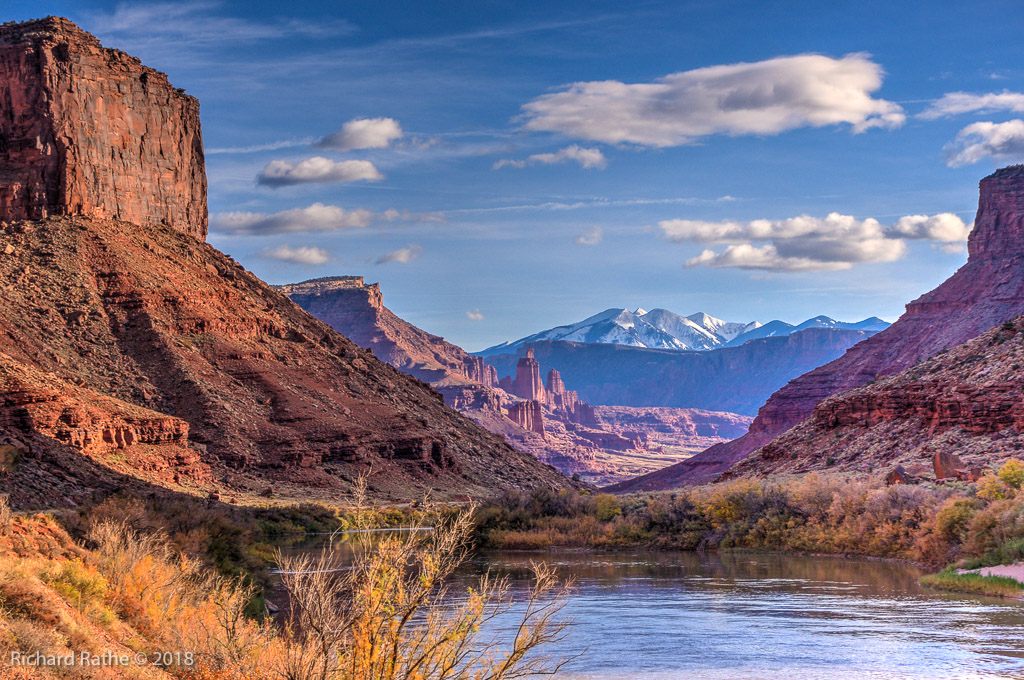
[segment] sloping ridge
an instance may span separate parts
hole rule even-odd
[[[969,261],[944,283],[907,305],[906,312],[890,327],[849,349],[843,356],[793,380],[772,395],[759,411],[747,434],[736,440],[715,446],[683,462],[610,488],[617,492],[661,489],[713,481],[734,464],[811,415],[816,405],[825,397],[867,384],[877,378],[902,371],[944,349],[954,347],[1007,320],[1024,313],[1024,165],[1002,168],[981,181],[978,211],[968,245]]]
[[[484,359],[471,355],[461,348],[419,328],[398,317],[384,305],[378,283],[365,285],[362,276],[338,276],[317,279],[274,287],[312,315],[339,330],[359,346],[372,350],[379,359],[435,386],[475,383],[492,384],[484,374]]]
[[[0,237],[14,252],[0,256],[0,279],[9,283],[0,296],[0,349],[16,361],[97,393],[186,421],[190,444],[203,453],[203,460],[239,489],[257,491],[274,479],[278,495],[304,496],[311,488],[346,489],[355,475],[373,467],[373,483],[382,496],[414,497],[429,489],[448,494],[483,494],[524,486],[562,486],[566,479],[445,406],[436,390],[382,362],[307,313],[214,248],[174,229],[78,218],[53,218],[43,221],[10,223]]]

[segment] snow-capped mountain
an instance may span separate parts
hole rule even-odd
[[[877,317],[870,317],[858,322],[841,322],[823,315],[818,315],[795,326],[779,320],[775,320],[735,336],[726,346],[737,346],[756,338],[786,335],[809,328],[827,328],[878,332],[887,328],[890,324]]]
[[[751,339],[787,334],[813,327],[878,331],[890,325],[875,316],[856,323],[839,322],[826,316],[818,316],[796,325],[776,320],[763,325],[759,322],[727,322],[701,312],[685,317],[664,309],[646,310],[640,307],[633,311],[622,308],[611,308],[576,323],[553,328],[513,341],[493,346],[477,353],[482,356],[512,353],[525,344],[549,340],[585,343],[614,344],[658,349],[693,350],[708,350],[720,347],[740,345]]]

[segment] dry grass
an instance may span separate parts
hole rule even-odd
[[[337,554],[329,547],[318,555],[290,558],[279,556],[292,613],[280,626],[250,618],[246,612],[257,591],[250,583],[221,575],[174,548],[162,534],[137,532],[127,521],[103,517],[88,530],[86,548],[75,547],[48,517],[16,518],[20,550],[0,552],[0,656],[16,651],[61,655],[69,653],[169,653],[175,662],[165,668],[137,667],[80,673],[80,669],[3,669],[0,677],[65,678],[158,678],[171,676],[193,680],[412,680],[423,678],[452,680],[518,678],[559,668],[560,663],[537,655],[537,647],[560,637],[563,626],[556,619],[568,591],[547,567],[536,566],[536,582],[522,611],[519,632],[503,645],[488,637],[489,621],[510,614],[513,604],[508,581],[487,576],[466,594],[450,599],[444,583],[467,556],[473,527],[471,513],[461,513],[426,534],[398,534],[360,546],[353,562],[337,572]],[[352,515],[356,524],[379,521],[379,513],[370,508],[357,508]]]

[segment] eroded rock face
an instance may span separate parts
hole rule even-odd
[[[527,430],[534,432],[543,436],[544,434],[544,423],[542,407],[539,401],[535,400],[527,400],[511,404],[508,409],[508,416],[514,423]]]
[[[7,465],[0,465],[0,482],[10,468],[17,471],[57,448],[67,450],[60,456],[74,469],[75,463],[66,459],[80,455],[79,470],[88,461],[121,473],[127,473],[146,482],[203,492],[213,481],[210,466],[202,461],[198,450],[191,448],[188,439],[189,425],[186,421],[125,402],[67,382],[0,353],[0,459],[10,459]],[[17,474],[18,482],[7,489],[18,506],[59,502],[66,494],[43,473],[39,474]],[[109,476],[102,482],[111,483]]]
[[[205,166],[197,100],[172,86],[164,74],[142,65],[138,59],[116,50],[102,48],[98,40],[64,18],[52,18],[0,26],[0,220],[39,219],[57,215],[80,215],[123,220],[144,225],[163,223],[203,240],[208,225]]]
[[[940,286],[907,305],[906,312],[892,326],[849,349],[843,356],[795,379],[772,395],[760,410],[745,437],[713,447],[685,462],[652,474],[648,479],[636,480],[637,488],[654,489],[712,481],[733,465],[813,414],[817,404],[828,397],[869,383],[880,377],[896,374],[941,351],[962,344],[998,324],[1024,313],[1024,165],[1002,168],[981,181],[978,212],[968,245],[969,261]]]
[[[497,376],[493,368],[486,366],[482,358],[471,355],[441,337],[426,332],[396,316],[383,303],[379,283],[366,284],[362,276],[334,276],[275,287],[301,307],[363,347],[369,349],[382,361],[437,387],[452,385],[497,387]]]

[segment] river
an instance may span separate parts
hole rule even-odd
[[[1024,603],[931,591],[917,584],[922,571],[905,564],[870,560],[746,553],[723,553],[550,551],[543,553],[487,551],[476,554],[456,575],[449,592],[456,599],[486,570],[509,575],[520,595],[528,588],[530,560],[542,560],[556,567],[561,577],[574,577],[576,588],[562,614],[572,622],[563,640],[546,648],[546,655],[560,659],[582,654],[556,676],[568,680],[848,680],[1024,678]],[[493,632],[500,637],[505,632],[500,618]]]

